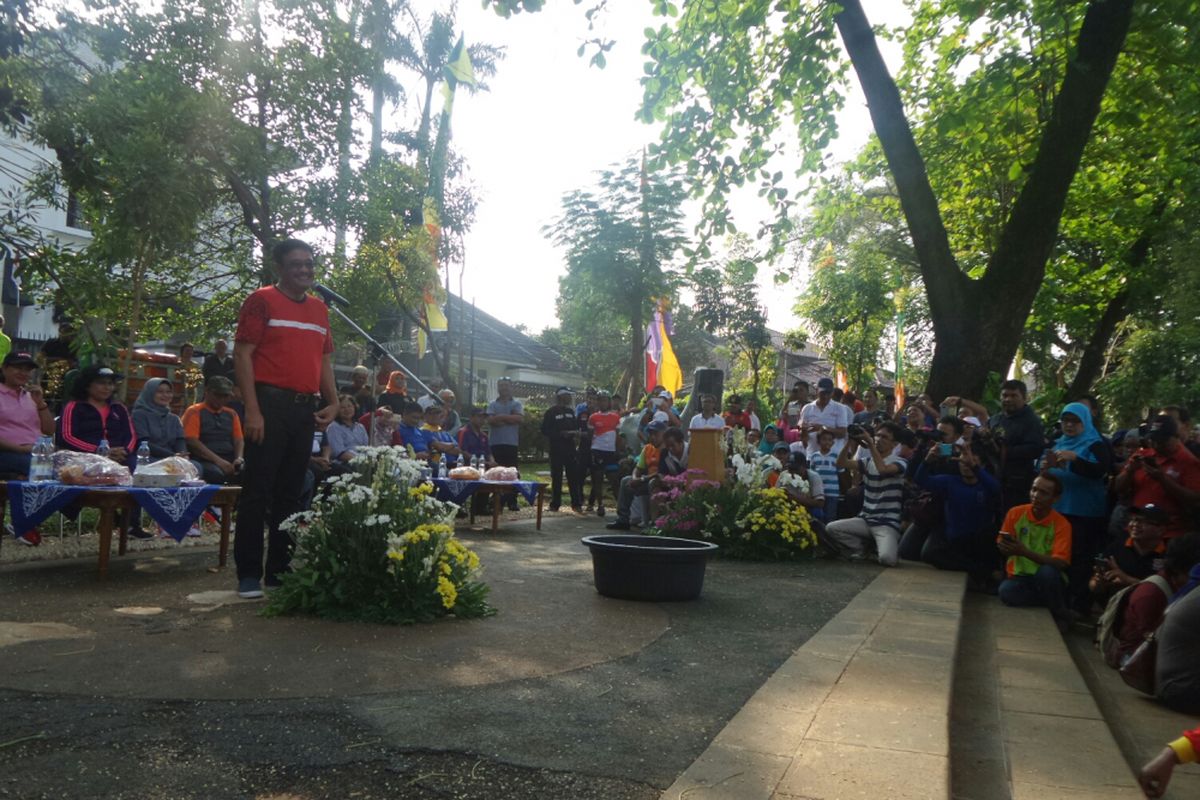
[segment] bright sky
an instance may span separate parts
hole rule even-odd
[[[503,19],[480,7],[478,0],[468,0],[458,7],[458,24],[468,41],[506,46],[507,54],[490,83],[491,91],[457,98],[452,123],[453,146],[466,157],[479,202],[476,221],[466,238],[463,297],[510,325],[524,324],[532,333],[556,324],[555,307],[559,278],[565,271],[565,257],[542,235],[542,228],[559,214],[561,197],[571,190],[595,186],[595,172],[623,160],[657,138],[657,129],[633,120],[641,95],[643,29],[662,22],[652,16],[648,0],[625,0],[610,5],[596,32],[588,33],[582,7],[565,0],[549,1],[542,12]],[[771,270],[760,270],[761,295],[772,328],[787,331],[799,323],[790,310],[801,287],[796,282],[777,288],[771,282]],[[871,126],[860,94],[849,97],[836,147],[839,157],[847,157],[865,142]],[[577,57],[577,48],[587,38],[598,36],[617,40],[604,70],[588,67],[588,59]],[[753,232],[766,207],[735,207],[739,229]],[[890,4],[878,0],[864,4],[873,24],[895,13],[882,10]],[[457,266],[452,273],[451,288],[458,292]]]

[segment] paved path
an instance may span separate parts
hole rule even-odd
[[[306,619],[267,620],[228,595],[233,575],[208,572],[212,552],[162,552],[114,561],[111,579],[98,584],[91,561],[0,568],[0,740],[0,749],[0,797],[106,797],[239,798],[272,792],[310,797],[466,797],[652,799],[677,778],[778,667],[878,574],[879,567],[810,561],[793,564],[712,563],[700,601],[676,604],[636,604],[600,598],[591,585],[590,560],[577,537],[601,530],[602,520],[556,516],[537,534],[530,523],[512,524],[498,535],[466,534],[484,562],[499,613],[490,619],[404,628],[346,625]],[[132,609],[162,609],[145,617]]]
[[[743,800],[841,798],[930,800],[949,796],[949,745],[947,733],[952,672],[963,592],[963,575],[907,565],[884,572],[782,665],[718,735],[701,755],[662,796],[663,800]]]

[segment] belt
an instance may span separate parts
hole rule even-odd
[[[317,397],[311,393],[300,392],[263,383],[256,383],[255,386],[257,392],[276,397],[284,401],[299,404],[315,405]]]

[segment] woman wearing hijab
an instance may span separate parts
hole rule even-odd
[[[170,411],[170,404],[173,398],[172,384],[164,378],[152,378],[147,380],[132,410],[134,426],[139,441],[148,441],[151,457],[158,459],[187,453],[183,427],[179,418]]]
[[[778,428],[773,424],[768,424],[762,432],[762,437],[757,447],[758,452],[760,456],[768,456],[772,455],[775,446],[781,442]]]
[[[408,402],[406,375],[401,371],[394,371],[390,373],[386,390],[378,396],[377,408],[389,407],[394,414],[402,414],[404,405]]]
[[[1065,516],[1072,525],[1072,562],[1070,572],[1071,606],[1084,615],[1090,612],[1091,597],[1087,587],[1094,557],[1104,550],[1106,539],[1107,499],[1105,479],[1111,467],[1111,451],[1094,426],[1090,409],[1086,404],[1074,402],[1065,406],[1060,416],[1062,434],[1053,444],[1043,459],[1042,471],[1054,475],[1062,482],[1063,491],[1053,508]]]

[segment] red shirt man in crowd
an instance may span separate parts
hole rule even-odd
[[[337,392],[332,364],[333,345],[325,303],[307,293],[315,282],[313,249],[301,240],[289,239],[276,244],[272,255],[279,282],[255,291],[244,301],[239,315],[234,354],[235,374],[245,402],[243,488],[239,502],[234,550],[238,576],[238,595],[247,599],[262,598],[264,526],[268,527],[265,580],[268,589],[279,585],[280,576],[289,569],[292,539],[278,528],[283,520],[300,510],[304,483],[316,424],[333,422],[337,411]]]
[[[1127,460],[1126,465],[1116,478],[1115,484],[1117,492],[1123,496],[1132,495],[1132,506],[1143,507],[1151,505],[1164,509],[1169,517],[1162,537],[1168,541],[1191,529],[1191,515],[1200,504],[1200,462],[1183,445],[1177,420],[1163,413],[1155,417],[1151,422],[1148,434],[1153,449],[1140,450]]]

